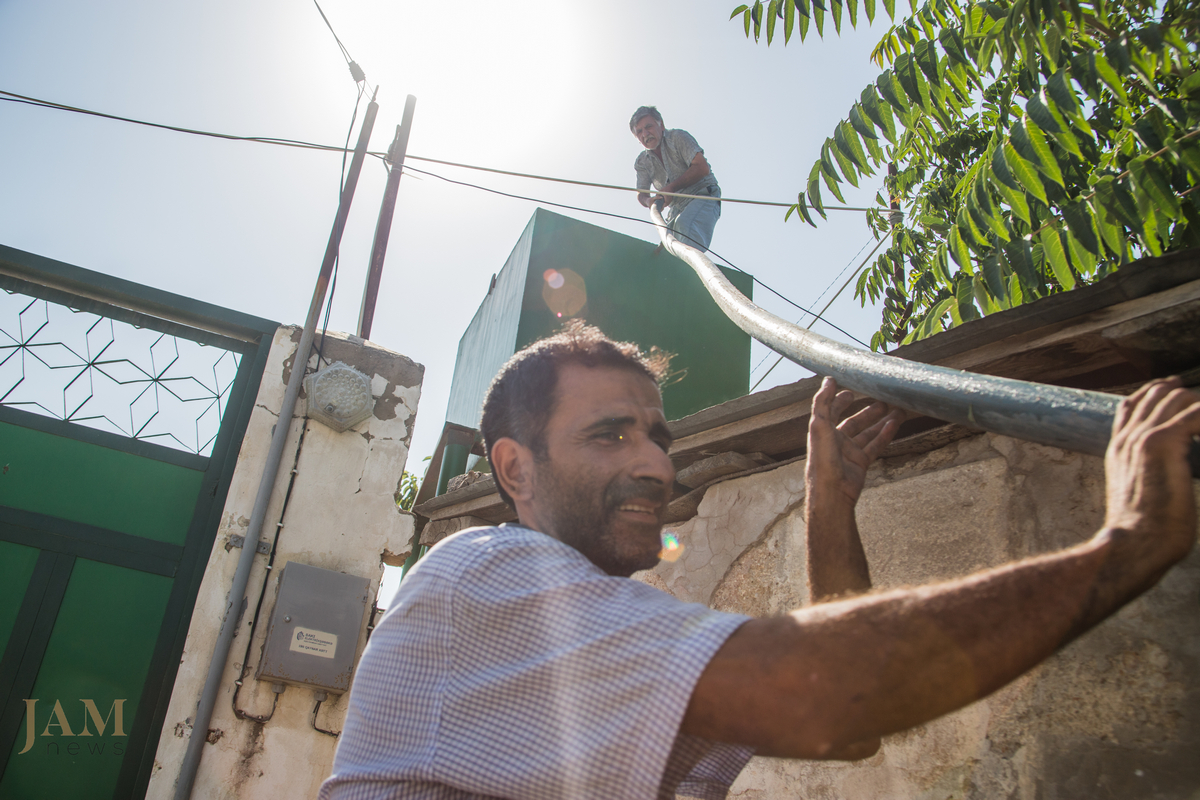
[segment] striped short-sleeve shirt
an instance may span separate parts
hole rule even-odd
[[[679,734],[680,724],[696,682],[716,650],[747,618],[680,601],[641,582],[606,575],[576,550],[544,534],[517,526],[466,530],[441,542],[410,572],[370,640],[357,671],[331,777],[322,785],[320,800],[516,798],[723,798],[752,751]]]

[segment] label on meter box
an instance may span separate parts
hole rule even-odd
[[[330,659],[334,658],[336,653],[338,636],[334,634],[306,628],[297,627],[290,643],[289,650]]]

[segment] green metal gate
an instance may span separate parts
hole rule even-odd
[[[9,312],[0,311],[0,798],[132,798],[145,793],[195,600],[277,324],[0,246],[0,287]],[[211,377],[188,374],[180,347],[190,353],[216,356]],[[138,358],[119,352],[119,336],[150,343]],[[186,429],[188,404],[201,409],[193,442]],[[108,387],[118,399],[106,407],[97,392]],[[127,426],[121,391],[129,398]],[[55,330],[61,318],[70,330]]]

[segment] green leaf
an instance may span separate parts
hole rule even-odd
[[[1122,227],[1116,221],[1114,217],[1101,206],[1097,199],[1093,198],[1091,202],[1093,218],[1102,240],[1112,254],[1119,257],[1125,250],[1126,242]]]
[[[1179,200],[1172,189],[1169,182],[1153,159],[1148,156],[1142,156],[1131,161],[1129,167],[1133,177],[1135,192],[1140,191],[1152,198],[1154,203],[1170,217],[1177,217],[1180,212]]]
[[[1143,224],[1135,199],[1121,182],[1117,181],[1114,176],[1109,175],[1101,178],[1095,184],[1097,198],[1102,204],[1104,208],[1126,226],[1135,231],[1140,230]]]
[[[807,195],[813,207],[821,215],[823,219],[828,219],[823,207],[820,192],[819,179],[822,174],[821,163],[817,161],[814,165],[810,173],[807,185]]]
[[[1086,277],[1091,275],[1096,265],[1096,259],[1092,252],[1082,245],[1070,230],[1064,232],[1067,240],[1067,248],[1076,271],[1082,276]]]
[[[936,48],[929,40],[923,40],[917,44],[914,53],[916,63],[932,85],[940,85],[941,79]]]
[[[1055,278],[1063,288],[1069,290],[1075,287],[1076,280],[1070,269],[1066,254],[1058,231],[1054,228],[1048,228],[1041,233],[1039,238],[1043,248],[1043,252]]]
[[[1037,95],[1027,99],[1026,110],[1031,120],[1040,128],[1050,133],[1059,133],[1062,129],[1050,110]]]
[[[1056,159],[1050,149],[1042,132],[1031,118],[1023,126],[1020,121],[1015,122],[1012,129],[1014,134],[1014,144],[1018,135],[1024,134],[1029,146],[1036,156],[1035,164],[1045,176],[1060,186],[1065,186],[1064,180]]]
[[[971,195],[973,200],[979,212],[979,218],[1002,241],[1009,241],[1010,235],[999,213],[999,209],[993,204],[990,194],[987,190],[988,180],[976,180]]]
[[[839,160],[842,158],[833,147],[829,146],[830,140],[827,140],[826,146],[822,148],[822,159],[820,163],[821,167],[820,174],[826,185],[834,195],[841,203],[846,203],[838,185],[841,181],[837,174],[836,169],[832,168],[832,163],[829,159],[829,153],[832,153],[834,158]],[[853,175],[853,169],[849,170]]]
[[[965,243],[972,249],[979,253],[986,252],[989,248],[986,238],[975,222],[968,210],[970,201],[957,211],[956,220],[956,227]]]
[[[959,231],[957,226],[950,228],[948,239],[949,250],[951,255],[961,268],[969,271],[972,267],[972,262],[970,256],[970,252]]]
[[[967,79],[962,76],[967,74],[966,68],[959,66],[949,68],[944,72],[943,76],[956,95],[956,99],[959,105],[965,104],[971,102],[971,91]]]
[[[815,228],[817,227],[808,210],[808,205],[806,201],[804,192],[800,192],[798,195],[798,199],[796,208],[800,216],[810,225]]]
[[[1045,90],[1049,97],[1059,108],[1063,113],[1072,118],[1080,114],[1080,106],[1074,91],[1070,86],[1067,70],[1058,70],[1047,82]]]
[[[775,26],[778,15],[779,7],[779,0],[770,0],[766,16],[767,40],[768,47],[772,43],[774,35]]]
[[[1004,256],[1020,282],[1023,297],[1030,301],[1044,294],[1042,282],[1034,263],[1029,240],[1021,237],[1015,237],[1003,247]]]
[[[1002,309],[996,305],[996,301],[991,299],[991,295],[988,290],[988,286],[983,282],[983,276],[978,275],[971,278],[971,287],[974,291],[974,296],[982,309],[984,314],[993,314]]]
[[[998,147],[992,150],[991,160],[992,174],[993,179],[998,185],[1002,184],[1013,189],[1020,189],[1021,185],[1013,175],[1005,159],[1002,147]]]
[[[853,162],[854,166],[858,167],[861,172],[870,173],[870,168],[860,142],[852,127],[844,121],[839,123],[835,129],[834,141],[837,149]]]
[[[955,288],[958,314],[962,322],[980,318],[980,312],[975,303],[973,288],[973,280],[968,276],[964,276],[964,278],[958,281]]]
[[[895,0],[883,0],[884,4],[885,11],[886,11],[890,20],[895,20]]]
[[[877,78],[876,85],[880,95],[885,100],[897,111],[903,120],[907,117],[910,107],[897,77],[891,70],[885,71]]]
[[[1080,201],[1062,207],[1063,217],[1067,224],[1069,230],[1082,246],[1091,254],[1098,255],[1102,253],[1099,240],[1093,223],[1091,211],[1086,202]]]
[[[995,184],[1002,197],[1014,215],[1021,220],[1027,225],[1032,226],[1032,220],[1028,202],[1025,195],[1022,191],[1013,189],[996,181]]]
[[[1029,192],[1044,204],[1048,205],[1045,189],[1033,166],[1018,154],[1012,143],[1006,143],[1003,148],[1004,158],[1013,175],[1018,181],[1025,191]]]
[[[729,18],[731,20],[735,17],[749,9],[747,5],[743,4],[735,8],[731,14]]]
[[[997,252],[993,250],[982,259],[981,271],[990,295],[998,304],[1002,304],[1008,297],[1007,287],[1004,272]]]
[[[932,113],[932,108],[928,83],[917,66],[915,58],[909,54],[902,54],[896,60],[894,64],[895,75],[905,95],[911,100],[912,104],[922,109],[927,113]]]
[[[858,12],[857,5],[858,0],[847,0],[847,10],[848,20],[853,28],[856,28],[857,22],[857,16]]]
[[[1127,106],[1129,102],[1122,80],[1104,55],[1095,53],[1094,66],[1098,76],[1115,96],[1122,106]]]
[[[949,288],[953,289],[954,284],[949,269],[949,258],[947,245],[944,241],[935,251],[932,258],[932,270],[935,276],[940,281]]]
[[[1119,76],[1124,76],[1129,74],[1131,67],[1131,61],[1125,35],[1111,40],[1104,46],[1104,53],[1107,60]]]
[[[874,139],[878,138],[873,128],[864,117],[863,109],[861,105],[857,103],[851,107],[848,119],[852,128],[862,136],[867,139]]]
[[[877,138],[869,138],[864,140],[868,154],[876,165],[883,163],[886,159],[886,155],[881,147]]]
[[[1194,140],[1179,141],[1171,138],[1167,144],[1171,152],[1186,169],[1192,174],[1192,183],[1200,179],[1200,145]]]
[[[824,15],[825,11],[824,7],[818,0],[814,0],[811,8],[812,17],[817,29],[818,36],[823,37],[823,33]]]
[[[793,32],[795,20],[795,0],[785,0],[784,9],[784,35],[785,45],[789,42]]]
[[[966,54],[963,47],[963,40],[961,35],[956,29],[949,27],[944,27],[937,38],[947,55],[952,61],[969,67],[971,63]]]
[[[1162,49],[1163,45],[1163,37],[1159,25],[1154,22],[1149,22],[1140,30],[1135,33],[1138,38],[1147,49],[1152,52],[1156,52]]]
[[[841,31],[842,5],[841,0],[830,0],[830,12],[834,22],[836,33],[840,35]]]

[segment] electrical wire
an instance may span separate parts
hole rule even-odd
[[[234,135],[151,122],[95,111],[30,97],[0,90],[0,100],[60,110],[176,132],[235,141],[241,141],[314,150],[345,153],[348,148],[284,138]],[[646,191],[635,187],[631,187],[519,172],[437,159],[408,154],[405,160],[413,160],[536,180],[638,193]],[[720,202],[788,208],[796,204],[788,203],[721,197]],[[825,205],[824,210],[862,212],[875,210],[884,211],[889,210],[860,207]],[[712,197],[656,192],[665,196],[706,199],[711,201]],[[386,160],[387,152],[368,151],[367,155]]]
[[[687,199],[716,200],[725,203],[745,204],[785,208],[791,208],[797,204],[791,203],[731,198],[723,197],[717,198],[707,195],[695,195],[672,192],[664,192],[617,185],[539,175],[519,172],[411,155],[407,155],[406,160],[410,159],[473,170],[524,178],[637,193],[650,193],[661,196]],[[886,211],[887,209],[825,205],[824,209],[831,210],[865,212],[870,211]]]
[[[244,141],[305,149],[337,152],[344,149],[336,146],[319,144],[298,140],[282,138],[234,135],[151,122],[82,108],[12,93],[4,90],[0,90],[0,100],[39,107],[65,111],[143,126],[188,134],[234,141]]]
[[[365,74],[361,68],[355,61],[336,33],[330,22],[317,1],[318,0],[314,0],[314,4],[338,46],[343,56],[356,83],[361,84],[363,89],[368,90],[371,89],[367,83]]]
[[[176,132],[235,141],[241,141],[343,153],[343,163],[349,146],[339,147],[285,138],[232,135],[157,123],[75,107],[0,90],[0,100],[60,110]],[[476,170],[546,181],[634,192],[644,191],[636,188],[509,171],[417,156],[409,154],[405,160],[417,160]],[[594,214],[635,221],[641,224],[653,224],[644,219],[507,193],[423,171],[405,164],[404,170],[428,175],[450,183],[474,188],[504,196]],[[813,313],[755,277],[751,276],[760,286],[806,314]],[[721,202],[743,203],[768,206],[789,207],[793,204],[721,198]],[[868,346],[856,337],[827,320],[814,316],[863,346]],[[867,211],[872,209],[826,205],[825,210]],[[724,256],[711,250],[712,254],[725,261],[728,266],[740,272],[746,273]],[[386,152],[367,152],[383,161],[387,156]],[[674,196],[689,197],[693,196],[668,193]]]
[[[636,217],[554,202],[543,199],[510,193],[491,188],[452,179],[411,166],[406,163],[403,167],[404,171],[426,175],[453,184],[476,189],[506,197],[517,199],[588,213],[628,220],[653,226],[651,221]],[[806,314],[811,315],[863,346],[870,346],[835,324],[795,302],[759,279],[743,270],[726,257],[709,248],[707,252],[723,261],[726,265],[740,273],[748,275],[753,281],[785,302]],[[681,232],[675,232],[677,238],[689,239],[694,246],[702,247],[701,243],[697,242]]]
[[[866,265],[890,235],[890,233],[881,238],[876,245],[863,261],[821,311],[820,314],[824,314],[832,304],[848,286],[853,279]],[[751,388],[752,393],[773,370],[785,358],[781,354],[776,361]],[[805,327],[809,330],[817,319],[821,319],[820,315],[814,315],[814,319]],[[856,339],[861,345],[862,342]]]

